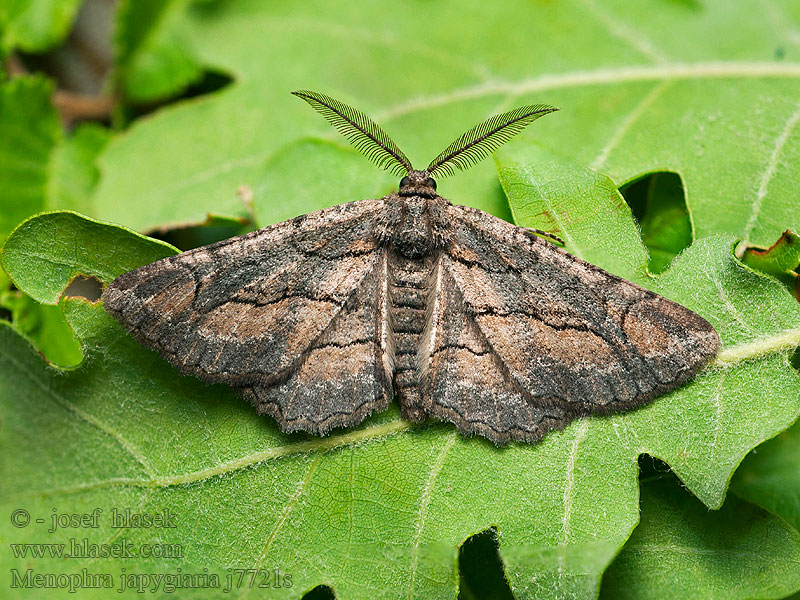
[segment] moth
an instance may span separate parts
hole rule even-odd
[[[353,426],[397,398],[403,419],[418,423],[431,417],[453,423],[463,434],[484,436],[499,445],[513,440],[531,442],[578,417],[633,409],[686,382],[718,353],[719,338],[711,324],[687,308],[574,257],[541,236],[544,232],[516,226],[479,210],[452,204],[437,193],[437,180],[482,159],[536,119],[557,109],[544,105],[525,106],[490,118],[462,134],[423,170],[417,170],[384,131],[365,114],[319,92],[293,91],[319,112],[359,150],[378,165],[402,177],[397,191],[381,198],[356,201],[314,212],[243,235],[172,256],[121,275],[102,294],[105,307],[142,345],[155,350],[181,372],[234,387],[250,400],[259,414],[271,415],[284,432],[303,431],[323,436],[338,427]]]

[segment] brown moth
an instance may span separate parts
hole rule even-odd
[[[537,236],[535,231],[513,225],[480,210],[452,204],[437,193],[435,180],[480,160],[539,117],[557,109],[545,105],[525,106],[491,118],[461,135],[423,170],[416,170],[387,134],[364,114],[323,94],[300,90],[294,94],[307,101],[373,162],[402,176],[398,191],[381,198],[357,201],[314,212],[243,235],[160,260],[120,276],[103,293],[104,306],[142,344],[157,351],[182,372],[233,386],[252,402],[259,413],[272,416],[284,432],[303,431],[325,436],[333,427],[353,426],[397,398],[403,418],[415,423],[433,417],[454,423],[463,434],[480,434],[500,445],[512,440],[531,442],[578,417],[636,408],[687,381],[719,351],[719,337],[709,322],[682,306],[583,261]]]

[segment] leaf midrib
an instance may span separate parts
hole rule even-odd
[[[482,98],[486,96],[512,94],[520,95],[544,90],[595,85],[614,85],[622,83],[644,81],[732,78],[779,78],[800,79],[800,63],[779,63],[760,61],[711,61],[692,63],[668,63],[655,65],[625,66],[584,71],[571,71],[555,74],[544,74],[531,78],[514,81],[492,80],[456,89],[446,93],[418,97],[373,114],[375,121],[383,122],[403,117],[413,112],[435,108],[458,102]]]

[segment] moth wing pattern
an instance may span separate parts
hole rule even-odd
[[[158,352],[183,373],[195,375],[209,382],[224,382],[239,389],[260,412],[273,416],[284,431],[303,430],[322,435],[334,427],[356,425],[373,411],[385,409],[391,398],[392,351],[387,328],[386,254],[375,233],[385,219],[386,208],[384,200],[363,200],[326,209],[161,260],[122,275],[109,285],[103,295],[104,305],[140,343]]]
[[[432,285],[431,318],[418,358],[427,413],[453,422],[466,433],[479,433],[498,443],[516,440],[531,442],[577,417],[592,414],[608,414],[643,405],[651,399],[684,383],[716,354],[720,339],[711,325],[700,316],[678,304],[575,257],[527,231],[474,208],[451,205],[451,240],[440,255]],[[485,386],[494,381],[496,394]],[[499,406],[504,401],[515,410]]]
[[[426,414],[454,423],[462,433],[482,435],[498,443],[505,443],[511,439],[530,440],[538,439],[563,421],[565,416],[563,406],[556,404],[545,406],[514,381],[507,368],[476,323],[462,293],[447,268],[446,259],[442,256],[433,273],[429,301],[429,319],[417,359],[420,379],[422,409]]]

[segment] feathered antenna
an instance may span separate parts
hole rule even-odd
[[[413,169],[410,161],[391,139],[386,132],[365,114],[326,95],[306,90],[299,90],[291,93],[307,101],[311,106],[326,118],[355,148],[380,167],[388,170],[396,175],[409,174]]]
[[[559,109],[548,105],[528,105],[494,116],[479,124],[463,134],[450,144],[442,153],[432,160],[427,169],[429,174],[439,176],[448,176],[454,174],[454,168],[464,170],[485,157],[506,142],[532,122],[542,116]]]

